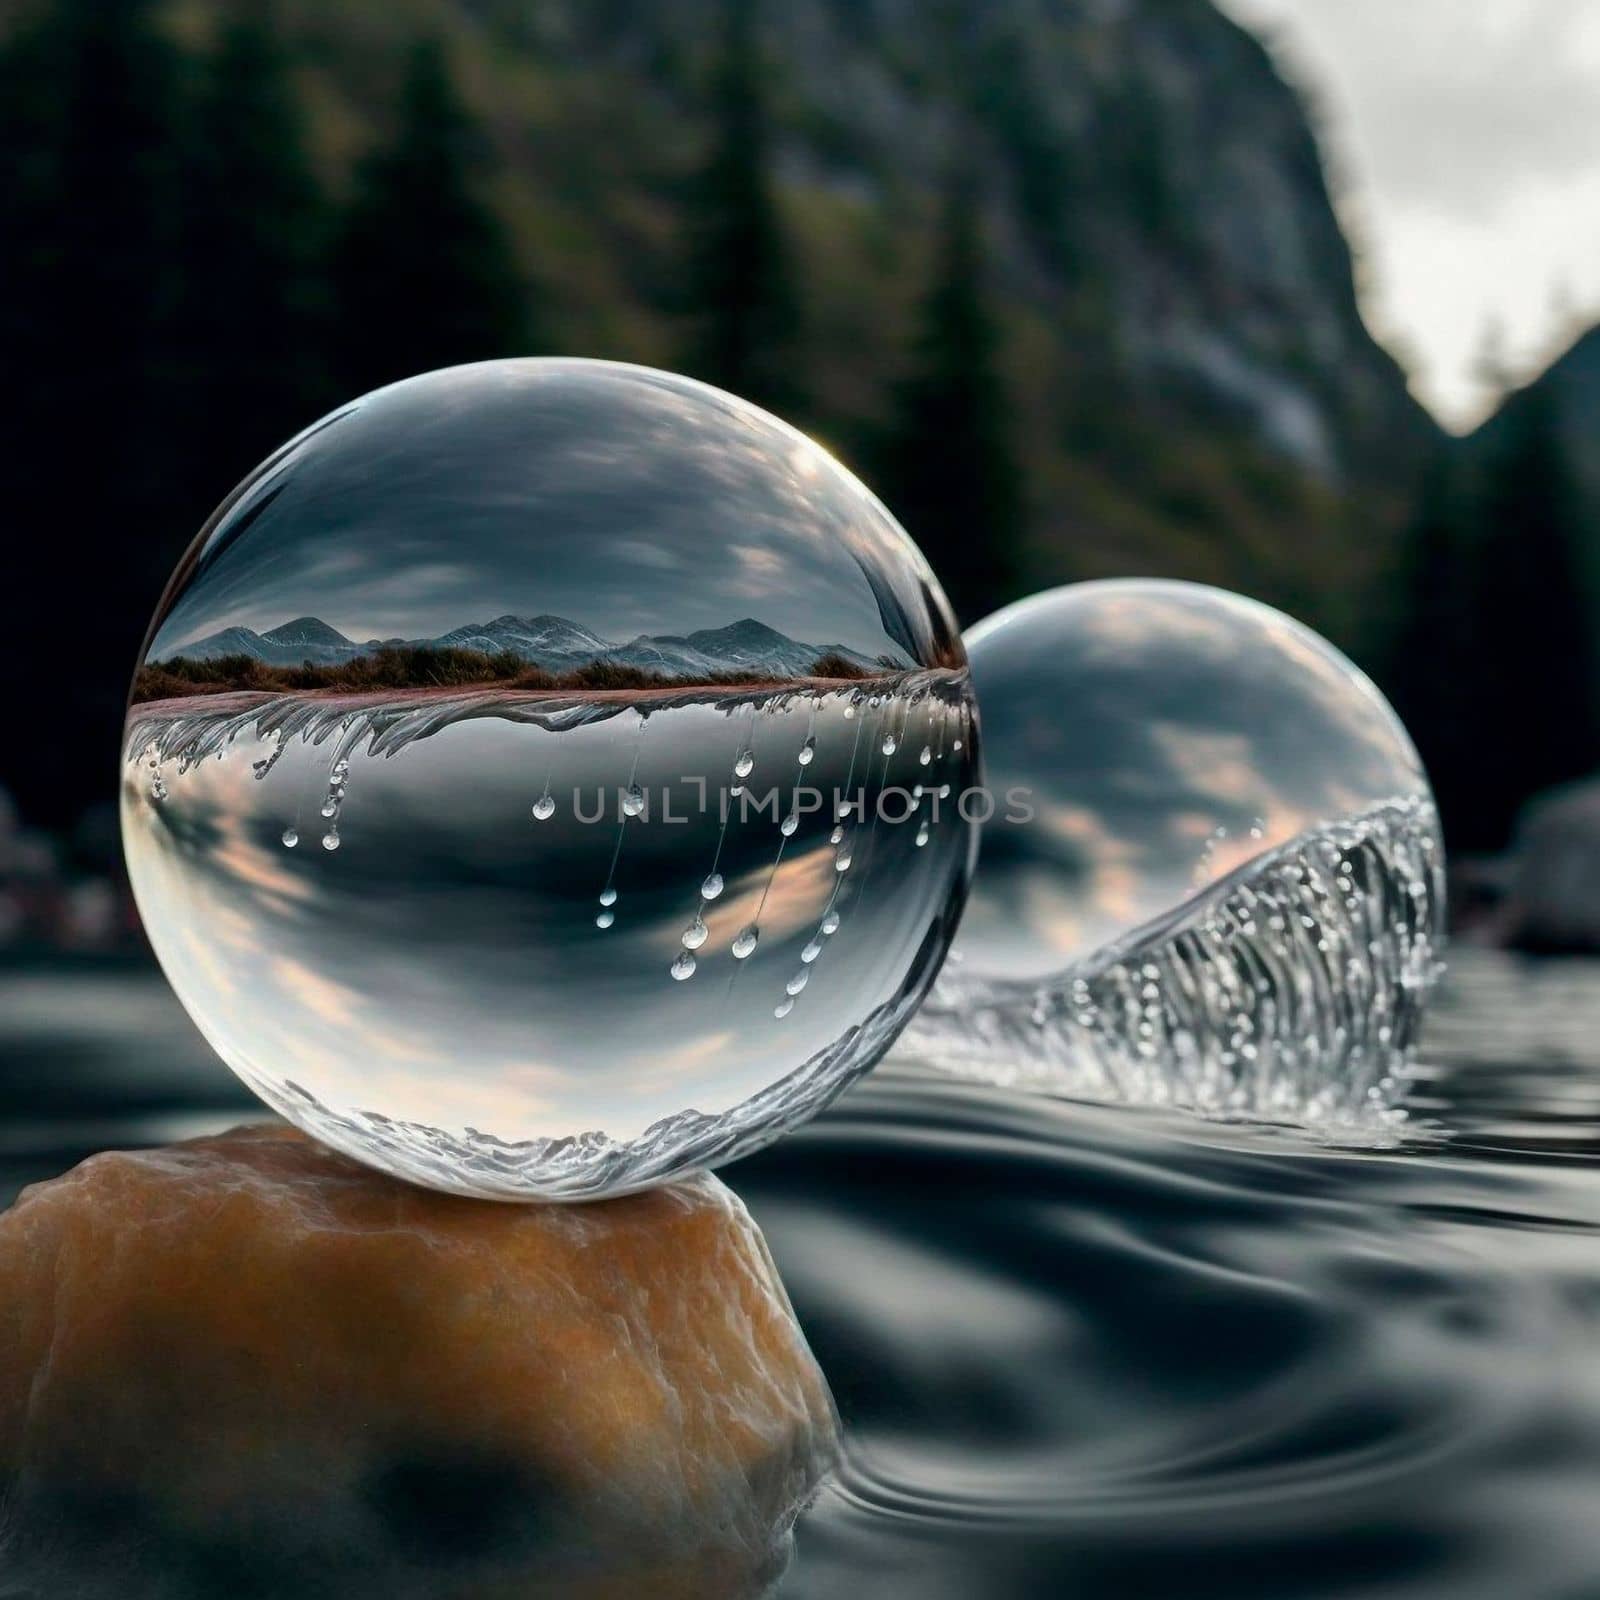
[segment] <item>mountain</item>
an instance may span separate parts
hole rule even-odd
[[[766,0],[759,9],[775,128],[774,170],[805,316],[802,423],[869,475],[906,365],[928,274],[948,153],[959,147],[982,191],[991,305],[999,317],[1026,499],[1025,584],[1140,572],[1218,582],[1287,607],[1353,649],[1386,631],[1389,581],[1415,478],[1438,433],[1360,317],[1352,253],[1338,225],[1308,113],[1258,40],[1203,0]],[[280,8],[317,121],[319,156],[336,182],[392,121],[392,84],[418,30],[443,36],[504,163],[503,206],[557,349],[679,367],[691,342],[683,310],[695,180],[706,155],[711,83],[726,0],[349,0],[334,9],[297,1]],[[221,0],[197,0],[190,19],[219,16]]]
[[[627,649],[659,650],[665,659],[675,658],[720,664],[719,670],[748,670],[758,675],[807,676],[813,663],[824,653],[839,653],[863,668],[872,668],[872,661],[839,645],[821,646],[798,642],[753,619],[747,618],[722,628],[695,631],[680,640],[671,636],[634,640]]]
[[[547,614],[525,619],[508,614],[487,622],[462,625],[434,638],[373,640],[358,645],[319,619],[305,616],[263,633],[235,626],[151,656],[156,663],[182,658],[201,662],[240,654],[270,666],[337,665],[387,646],[441,649],[469,649],[490,655],[509,653],[530,665],[558,674],[598,662],[637,668],[664,678],[683,679],[744,671],[756,676],[809,676],[815,662],[825,654],[838,654],[864,671],[880,671],[880,663],[838,644],[820,645],[797,641],[751,618],[715,629],[699,630],[686,636],[639,636],[622,643],[610,642],[571,620]]]
[[[264,633],[236,625],[177,648],[163,651],[157,659],[169,660],[179,656],[194,660],[210,660],[241,654],[273,666],[298,666],[308,661],[320,666],[345,662],[364,652],[369,646],[358,645],[316,618],[301,618]]]
[[[175,649],[163,651],[159,659],[167,660],[180,655],[195,660],[208,660],[240,654],[274,666],[300,665],[308,661],[318,665],[334,665],[349,660],[371,648],[354,642],[318,618],[306,616],[294,619],[264,633],[240,626],[232,626]]]
[[[240,655],[275,664],[281,664],[282,656],[262,635],[246,627],[233,626],[219,631],[191,644],[163,653],[160,659],[170,659],[181,654],[195,660],[208,660],[229,656]]]
[[[921,330],[952,151],[971,167],[1022,505],[1018,588],[1140,572],[1216,582],[1288,608],[1368,663],[1393,631],[1396,556],[1419,468],[1438,436],[1358,314],[1355,263],[1335,215],[1309,115],[1260,42],[1201,0],[749,0],[758,8],[787,275],[798,294],[794,418],[876,485]],[[29,817],[61,821],[101,792],[99,757],[121,728],[124,676],[163,584],[203,515],[254,462],[197,449],[181,419],[224,408],[237,420],[261,414],[254,391],[280,392],[279,352],[239,334],[248,362],[205,362],[202,382],[166,336],[189,273],[211,270],[208,208],[158,130],[191,126],[190,107],[143,90],[107,99],[96,88],[143,17],[155,18],[184,57],[167,93],[200,80],[237,2],[168,0],[133,8],[73,0],[0,0],[0,37],[17,40],[24,17],[67,16],[91,76],[65,77],[55,47],[15,58],[15,94],[4,102],[25,208],[8,234],[29,242],[27,271],[87,287],[58,312],[0,296],[51,382],[26,391],[36,428],[13,428],[9,473],[33,484],[25,526],[49,528],[66,472],[34,439],[97,437],[123,451],[76,514],[86,540],[33,539],[41,593],[73,594],[90,612],[27,749],[3,776]],[[586,354],[683,368],[705,333],[695,315],[724,0],[277,0],[266,10],[283,45],[315,175],[336,213],[314,232],[338,233],[369,157],[392,145],[415,41],[440,40],[488,156],[479,188],[509,227],[542,339],[527,352]],[[25,662],[60,656],[52,608],[20,608],[11,644]],[[55,195],[63,174],[87,171],[116,204],[73,204]],[[101,141],[79,133],[84,105],[131,136]],[[348,398],[328,384],[283,431]],[[147,287],[141,300],[97,292],[124,271]],[[448,323],[452,308],[422,302],[417,317]],[[69,334],[92,356],[61,360]],[[331,292],[322,268],[307,303]]]
[[[473,649],[492,655],[507,650],[531,662],[535,661],[548,666],[556,662],[578,664],[604,656],[614,647],[591,631],[563,618],[546,614],[522,619],[508,613],[483,624],[470,624],[455,628],[431,642],[439,646]]]
[[[1512,393],[1502,406],[1459,445],[1460,453],[1472,469],[1486,470],[1506,430],[1511,408],[1532,398],[1550,402],[1570,466],[1583,493],[1585,517],[1591,526],[1600,530],[1600,454],[1592,446],[1600,431],[1600,327],[1584,332],[1525,389]],[[1590,542],[1592,573],[1600,593],[1600,536]]]
[[[352,648],[352,642],[334,628],[314,617],[305,616],[292,620],[262,635],[263,642],[275,648],[340,651]]]
[[[758,7],[774,127],[774,170],[804,323],[799,421],[872,479],[926,294],[949,155],[959,149],[982,195],[990,303],[999,320],[1025,500],[1023,586],[1140,572],[1222,583],[1288,608],[1359,654],[1388,632],[1391,577],[1414,484],[1438,433],[1360,317],[1352,252],[1340,228],[1308,112],[1259,39],[1201,0],[749,0]],[[332,189],[343,190],[365,151],[394,128],[397,83],[418,34],[442,38],[501,164],[494,188],[555,350],[682,367],[694,342],[685,310],[697,180],[706,159],[723,0],[344,0],[335,8],[288,0],[275,9],[312,119],[313,152]],[[185,41],[201,48],[231,8],[216,0],[183,6]]]

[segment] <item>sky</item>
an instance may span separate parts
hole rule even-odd
[[[872,659],[898,650],[924,659],[932,647],[927,568],[876,500],[819,447],[752,407],[682,378],[600,361],[523,361],[459,367],[419,377],[368,396],[315,426],[261,469],[219,518],[151,644],[154,660],[231,626],[265,632],[296,618],[315,617],[352,639],[427,638],[506,615],[554,614],[618,643],[643,635],[680,635],[753,619],[818,649],[840,645]]]
[[[1266,38],[1283,71],[1313,102],[1343,219],[1363,261],[1363,307],[1370,328],[1406,365],[1415,394],[1450,428],[1470,429],[1492,405],[1494,390],[1481,379],[1485,353],[1517,383],[1538,372],[1600,313],[1600,5],[1588,0],[1218,0],[1222,8]]]

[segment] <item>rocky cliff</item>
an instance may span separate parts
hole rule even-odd
[[[976,175],[1026,508],[1025,582],[1144,571],[1215,580],[1288,606],[1358,650],[1382,634],[1385,579],[1416,465],[1434,431],[1357,315],[1350,251],[1336,223],[1307,115],[1255,39],[1200,0],[772,0],[761,6],[761,36],[776,135],[773,160],[803,313],[797,417],[869,474],[930,270],[941,181],[956,151]],[[726,0],[279,0],[275,8],[311,118],[318,161],[335,191],[390,124],[409,46],[421,32],[441,36],[500,157],[495,197],[512,226],[550,344],[566,351],[685,365],[690,196],[710,140],[709,92]],[[220,0],[171,0],[164,13],[186,43],[201,51],[227,9]]]
[[[928,268],[941,174],[957,148],[978,174],[1028,509],[1026,575],[1033,582],[1150,571],[1224,582],[1290,607],[1358,650],[1383,632],[1385,583],[1406,498],[1433,429],[1357,315],[1351,253],[1336,223],[1307,114],[1256,41],[1203,0],[791,0],[765,7],[763,37],[777,136],[775,165],[804,308],[805,422],[859,464],[885,421]],[[351,0],[336,8],[285,0],[279,13],[295,47],[325,169],[336,186],[387,120],[407,43],[424,29],[448,38],[465,89],[505,159],[498,189],[554,339],[564,350],[681,364],[687,196],[708,144],[707,96],[723,0]],[[216,23],[216,0],[186,0],[175,19],[198,45]]]

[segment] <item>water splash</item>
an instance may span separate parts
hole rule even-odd
[[[963,978],[957,960],[948,965],[908,1035],[908,1045],[960,1075],[1085,1099],[1182,1108],[1208,1116],[1290,1123],[1323,1130],[1375,1129],[1398,1124],[1425,1004],[1440,974],[1444,896],[1443,857],[1436,810],[1423,798],[1386,802],[1351,821],[1318,826],[1236,870],[1161,919],[1043,983],[1001,985]]]
[[[634,742],[631,765],[626,786],[621,792],[619,809],[621,814],[605,883],[599,897],[600,904],[605,907],[613,907],[618,898],[615,881],[629,822],[644,810],[644,797],[637,784],[637,776],[648,719],[640,714]],[[608,928],[614,923],[614,918],[603,923],[597,918],[597,927]]]

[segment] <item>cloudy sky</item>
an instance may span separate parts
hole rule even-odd
[[[218,521],[151,643],[154,660],[231,626],[265,631],[313,616],[352,639],[425,638],[506,615],[555,614],[619,643],[643,634],[680,635],[754,619],[818,649],[839,645],[865,655],[932,650],[926,567],[866,489],[814,444],[754,409],[686,379],[608,363],[528,361],[459,366],[384,389],[326,419],[259,472]]]
[[[1486,392],[1475,376],[1490,328],[1500,328],[1504,362],[1518,379],[1541,368],[1581,325],[1600,316],[1600,4],[1590,0],[1218,0],[1223,8],[1267,37],[1286,74],[1310,92],[1316,102],[1345,218],[1366,259],[1366,316],[1375,333],[1405,361],[1418,395],[1451,427],[1468,427],[1482,416]]]

